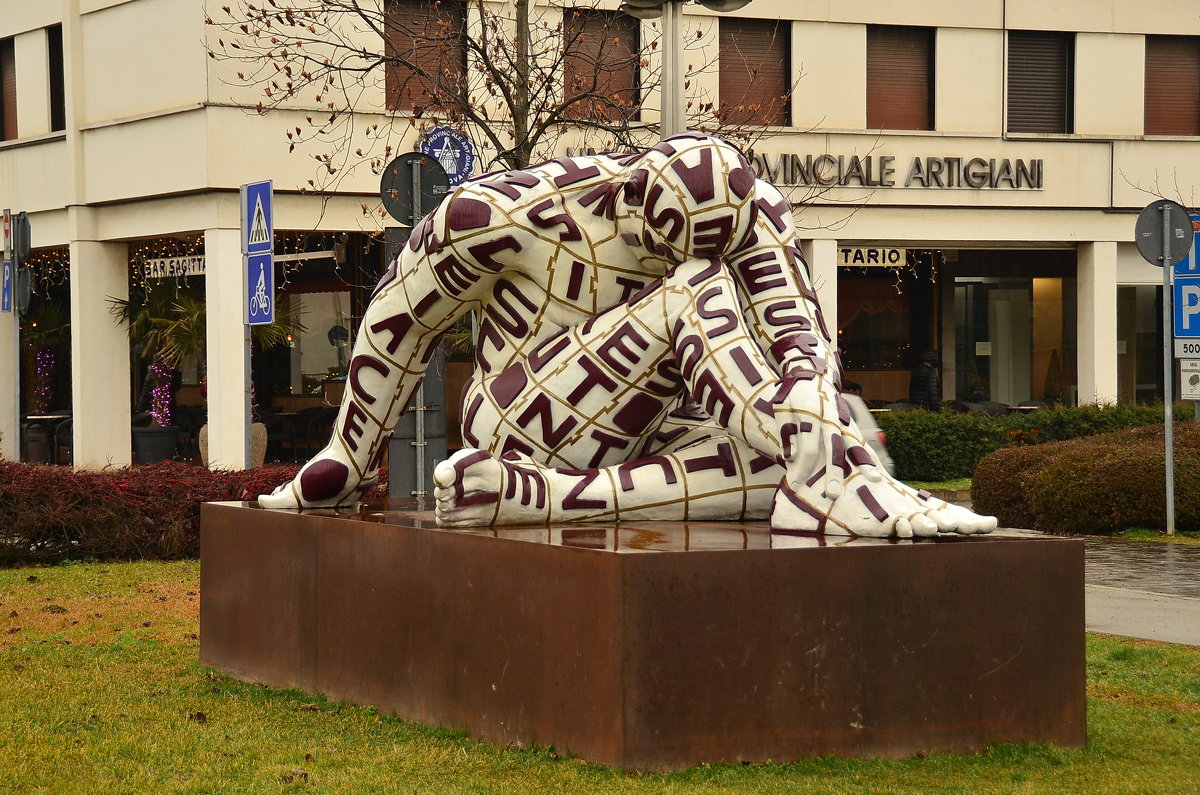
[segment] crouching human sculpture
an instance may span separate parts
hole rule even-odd
[[[409,402],[442,333],[469,308],[481,311],[475,373],[464,392],[462,437],[471,445],[436,467],[436,517],[442,526],[627,519],[770,519],[773,530],[884,537],[989,532],[997,522],[914,490],[888,476],[861,437],[840,394],[841,366],[823,321],[795,235],[789,204],[773,186],[755,178],[744,156],[722,140],[689,134],[668,138],[643,154],[561,158],[525,170],[485,175],[461,186],[419,225],[374,292],[349,364],[348,385],[330,443],[302,468],[295,480],[258,499],[262,507],[291,509],[351,504],[374,482],[392,429]]]

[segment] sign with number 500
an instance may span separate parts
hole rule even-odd
[[[1194,339],[1181,339],[1177,338],[1175,341],[1175,349],[1174,353],[1176,358],[1200,358],[1200,340]]]

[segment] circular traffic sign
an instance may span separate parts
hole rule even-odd
[[[436,207],[449,191],[450,185],[446,171],[434,158],[420,152],[410,152],[401,155],[388,164],[381,178],[380,193],[384,206],[391,216],[402,223],[411,225]],[[419,180],[419,201],[414,204],[414,183]]]
[[[1139,252],[1149,263],[1159,266],[1171,266],[1183,260],[1191,249],[1193,241],[1193,229],[1189,211],[1181,205],[1173,201],[1161,199],[1150,203],[1141,211],[1135,225],[1135,242]],[[1164,262],[1164,212],[1168,215],[1165,243],[1168,261]]]

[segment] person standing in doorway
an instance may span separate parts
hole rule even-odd
[[[918,407],[933,411],[939,410],[941,403],[941,390],[938,366],[940,357],[937,351],[930,349],[926,349],[920,354],[918,362],[911,375],[909,391],[910,402]]]

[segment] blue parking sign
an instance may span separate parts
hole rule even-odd
[[[1190,251],[1184,258],[1174,265],[1174,275],[1179,276],[1200,276],[1200,253],[1198,249],[1200,245],[1200,215],[1190,215],[1193,231],[1193,245]]]
[[[11,262],[6,260],[3,263],[0,273],[0,312],[11,312],[15,287],[14,282],[15,275]]]
[[[1174,306],[1174,335],[1178,338],[1188,337],[1193,338],[1200,337],[1200,276],[1183,276],[1174,278],[1173,302]]]
[[[269,324],[275,320],[275,288],[273,255],[269,252],[264,254],[251,254],[246,256],[246,323],[250,325]]]

